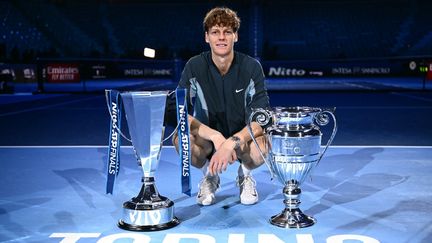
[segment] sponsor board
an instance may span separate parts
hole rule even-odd
[[[352,67],[333,67],[331,70],[331,74],[336,75],[388,75],[392,73],[392,69],[389,67],[363,67],[356,66]]]
[[[108,59],[104,60],[94,60],[90,59],[82,60],[41,59],[38,63],[38,70],[43,80],[50,83],[64,83],[79,82],[82,80],[94,80],[117,79],[131,79],[154,78],[170,78],[173,76],[174,68],[174,62],[172,61],[157,60],[145,61],[123,60]]]
[[[372,67],[350,66],[331,66],[324,68],[315,68],[314,70],[306,68],[300,68],[277,66],[270,66],[265,76],[275,78],[294,77],[309,77],[332,76],[382,76],[391,75],[394,71],[389,67],[378,67],[380,66]]]
[[[94,79],[105,79],[108,77],[106,76],[107,70],[106,72],[107,68],[106,65],[101,64],[99,65],[92,65],[91,68],[91,78]]]
[[[48,64],[44,70],[48,82],[53,83],[67,83],[80,82],[80,73],[79,69],[78,64],[59,63],[55,63],[53,64]]]
[[[123,71],[123,75],[126,77],[160,77],[171,76],[172,74],[172,69],[162,68],[125,68]]]
[[[321,70],[308,70],[301,68],[295,68],[279,66],[270,66],[268,71],[267,73],[267,77],[281,77],[279,78],[286,77],[303,77],[307,76],[311,77],[312,76],[319,77],[324,75],[324,72]]]
[[[321,77],[375,77],[398,76],[418,76],[419,72],[416,67],[419,60],[411,59],[404,59],[390,59],[360,60],[332,60],[290,61],[268,61],[262,62],[263,70],[265,74],[268,78],[282,78]]]

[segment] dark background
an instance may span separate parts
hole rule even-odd
[[[216,6],[228,6],[237,11],[242,21],[236,50],[249,54],[262,62],[268,81],[269,94],[272,106],[289,106],[304,105],[322,107],[336,107],[339,130],[333,145],[432,145],[432,96],[429,76],[432,51],[431,2],[420,0],[329,0],[257,1],[150,1],[112,0],[72,1],[62,0],[28,1],[20,0],[10,1],[0,0],[0,83],[0,146],[29,145],[106,145],[108,141],[109,118],[103,93],[104,88],[133,89],[174,89],[185,61],[208,48],[204,40],[202,20],[208,10]],[[47,67],[54,63],[78,68],[80,76],[73,82],[49,83],[46,76]],[[142,56],[145,46],[156,49],[156,57],[152,59]],[[272,67],[286,69],[286,74],[274,75],[269,71]],[[329,134],[331,124],[323,128],[324,136]],[[312,71],[319,71],[322,75],[315,76]]]

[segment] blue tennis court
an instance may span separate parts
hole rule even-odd
[[[236,166],[231,166],[221,177],[221,187],[217,194],[217,204],[205,207],[199,206],[194,202],[201,174],[200,170],[192,169],[192,198],[181,193],[179,159],[170,143],[165,144],[156,178],[159,192],[175,202],[175,214],[181,222],[178,226],[165,231],[149,232],[130,232],[119,229],[116,225],[121,216],[123,202],[139,193],[141,174],[129,143],[124,140],[121,152],[122,165],[113,195],[105,195],[108,143],[109,117],[103,93],[97,91],[85,92],[48,92],[43,94],[19,93],[0,96],[0,124],[1,128],[0,157],[2,182],[0,186],[0,242],[237,242],[326,242],[330,243],[363,242],[373,243],[380,242],[431,242],[432,197],[430,176],[432,172],[432,130],[429,125],[432,118],[432,95],[430,91],[404,89],[387,91],[358,88],[353,90],[311,89],[308,85],[295,89],[269,90],[271,106],[298,106],[336,107],[338,132],[331,147],[302,187],[302,211],[317,218],[317,223],[311,227],[300,229],[282,229],[268,223],[269,218],[283,210],[282,186],[275,180],[271,182],[268,170],[263,166],[254,172],[260,201],[251,207],[240,204],[235,180]],[[141,85],[140,90],[174,89],[172,82],[154,82]],[[323,127],[324,141],[329,137],[330,128]],[[124,89],[138,88],[133,84]]]
[[[87,242],[202,243],[432,243],[432,36],[431,21],[432,5],[430,0],[358,0],[186,1],[89,0],[85,1],[60,0],[0,0],[0,243],[83,243]],[[142,168],[137,165],[136,153],[130,139],[120,138],[121,167],[112,195],[106,194],[109,160],[113,158],[109,144],[111,119],[104,90],[133,91],[174,91],[181,77],[191,58],[208,50],[226,85],[229,72],[241,74],[256,65],[245,65],[241,58],[232,58],[232,48],[259,61],[272,107],[281,110],[318,111],[309,107],[335,111],[337,133],[317,167],[312,169],[302,185],[301,211],[316,218],[316,224],[303,228],[279,228],[268,222],[272,216],[281,213],[285,206],[296,208],[297,189],[291,185],[305,178],[303,172],[311,169],[333,132],[333,120],[317,129],[311,120],[319,124],[328,113],[314,113],[314,118],[297,119],[295,136],[285,136],[279,147],[286,150],[272,160],[281,171],[297,175],[283,191],[278,179],[272,180],[267,165],[253,171],[259,195],[258,203],[248,206],[240,203],[236,177],[238,163],[220,175],[221,187],[216,194],[216,204],[200,207],[196,202],[202,170],[191,168],[192,197],[182,194],[182,164],[168,136],[175,130],[173,123],[167,122],[159,166],[155,178],[160,194],[172,200],[180,224],[170,229],[150,232],[126,231],[117,226],[118,220],[156,222],[137,226],[155,228],[173,224],[171,201],[163,201],[151,186],[141,191],[142,183],[152,184],[152,176],[142,181]],[[309,150],[306,161],[287,162],[288,150],[295,153],[301,149]],[[143,201],[161,200],[151,204],[131,202],[123,211],[123,203],[139,195]],[[161,117],[148,115],[137,124],[155,123],[161,123]],[[123,134],[130,138],[125,114],[119,120]],[[218,109],[216,119],[232,119]],[[215,86],[215,90],[226,95],[226,89]],[[193,74],[200,84],[206,77]],[[298,140],[307,141],[304,146],[294,146]],[[252,69],[253,77],[258,77],[260,70]],[[238,72],[231,69],[233,63],[240,66]],[[284,124],[277,134],[288,132]],[[155,139],[158,148],[160,134]],[[220,11],[228,15],[214,15]],[[141,131],[151,126],[143,125]]]
[[[180,181],[180,168],[177,155],[172,147],[164,147],[156,180],[159,192],[175,202],[175,214],[181,221],[180,225],[165,231],[149,232],[130,232],[119,229],[116,225],[122,213],[121,204],[137,194],[140,187],[141,171],[136,164],[131,147],[122,147],[122,168],[113,195],[104,195],[107,148],[103,146],[38,146],[22,147],[0,147],[1,175],[1,242],[231,242],[308,242],[431,242],[432,197],[430,175],[432,171],[432,147],[419,146],[332,146],[303,188],[301,207],[305,213],[314,216],[318,221],[313,227],[299,229],[286,229],[275,227],[268,223],[269,218],[283,210],[282,186],[272,180],[264,165],[254,173],[260,198],[257,204],[250,206],[240,204],[235,179],[237,168],[230,167],[221,177],[221,187],[217,194],[217,204],[205,207],[196,205],[197,185],[201,177],[200,170],[192,170],[192,198],[181,194]]]

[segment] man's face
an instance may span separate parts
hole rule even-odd
[[[226,56],[233,52],[234,43],[237,42],[238,38],[237,33],[233,31],[231,27],[214,26],[208,30],[205,35],[205,39],[207,43],[209,43],[211,49],[213,54],[220,56]]]

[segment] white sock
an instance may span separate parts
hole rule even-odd
[[[246,168],[243,163],[241,163],[238,169],[238,175],[241,176],[248,176],[250,175],[252,170]]]
[[[209,164],[209,160],[206,160],[205,164],[203,166],[200,170],[202,171],[204,176],[207,176],[209,174],[208,169]]]

